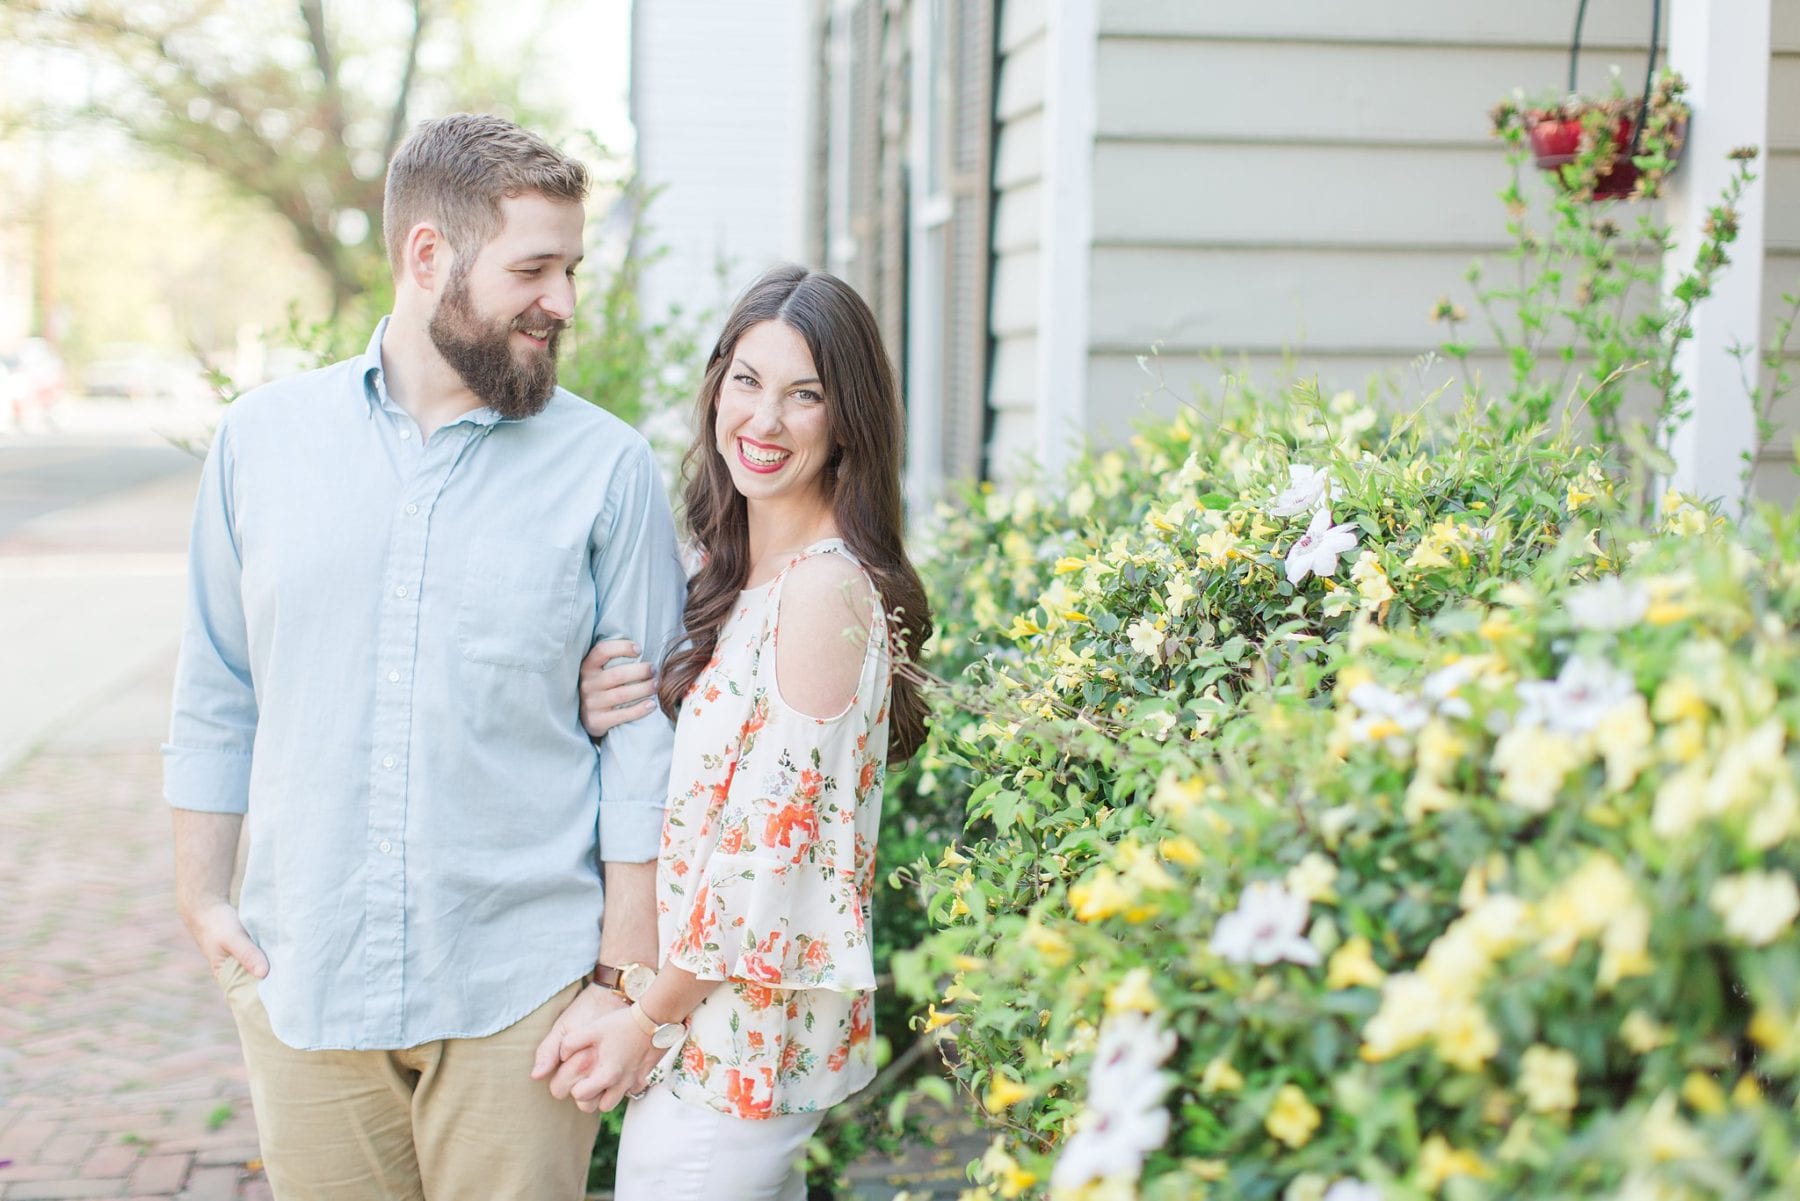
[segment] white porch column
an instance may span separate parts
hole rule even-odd
[[[1096,79],[1099,29],[1097,0],[1059,0],[1048,5],[1044,103],[1045,153],[1043,170],[1040,269],[1038,282],[1036,452],[1045,472],[1055,474],[1063,467],[1086,432],[1094,146],[1096,115]]]
[[[1735,165],[1725,158],[1734,147],[1755,146],[1764,151],[1755,168],[1759,178],[1767,172],[1771,0],[1672,0],[1668,64],[1686,78],[1694,116],[1680,166],[1669,178],[1669,213],[1678,240],[1664,264],[1664,283],[1671,285],[1692,266],[1709,206],[1716,202]],[[1738,206],[1739,234],[1712,295],[1696,306],[1692,339],[1677,353],[1676,370],[1690,394],[1691,417],[1673,436],[1674,487],[1706,497],[1726,500],[1726,512],[1736,513],[1745,456],[1753,447],[1755,424],[1734,347],[1747,347],[1752,369],[1759,349],[1764,253],[1764,186],[1761,177],[1746,190]]]

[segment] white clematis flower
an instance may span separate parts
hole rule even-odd
[[[1631,676],[1605,663],[1571,655],[1555,680],[1523,681],[1515,687],[1522,704],[1518,718],[1520,725],[1538,725],[1577,738],[1593,730],[1612,709],[1638,695],[1636,685]]]
[[[1615,631],[1634,626],[1643,619],[1650,605],[1649,592],[1641,586],[1628,583],[1617,577],[1607,577],[1570,591],[1565,598],[1570,617],[1577,628],[1586,631]]]
[[[1332,525],[1329,508],[1320,508],[1315,514],[1307,530],[1291,547],[1286,557],[1286,574],[1290,583],[1297,586],[1310,574],[1330,577],[1337,570],[1339,556],[1357,546],[1355,526],[1350,523]]]
[[[1324,1194],[1323,1201],[1382,1201],[1382,1195],[1378,1187],[1355,1178],[1342,1178],[1335,1182]]]
[[[1305,936],[1310,906],[1304,898],[1289,892],[1281,884],[1259,880],[1247,886],[1236,909],[1219,920],[1209,942],[1210,948],[1224,959],[1238,964],[1251,963],[1264,966],[1283,960],[1306,966],[1317,966],[1321,960],[1319,951]]]
[[[1103,1024],[1088,1078],[1087,1104],[1054,1167],[1050,1182],[1054,1191],[1076,1190],[1096,1180],[1137,1181],[1145,1157],[1166,1142],[1171,1118],[1162,1102],[1174,1080],[1162,1067],[1175,1048],[1176,1039],[1155,1014],[1127,1011],[1110,1015]]]
[[[1277,517],[1292,517],[1325,505],[1342,497],[1342,488],[1330,482],[1328,470],[1302,465],[1289,465],[1289,485],[1275,496],[1268,509],[1269,515]]]

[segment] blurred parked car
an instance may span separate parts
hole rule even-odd
[[[53,409],[63,395],[65,374],[61,357],[49,342],[41,338],[31,338],[24,341],[14,354],[0,356],[0,409],[11,424],[17,427],[49,423]]]
[[[82,369],[83,392],[88,398],[136,401],[171,401],[190,400],[205,395],[206,387],[201,364],[192,356],[138,344],[116,344],[103,347]]]

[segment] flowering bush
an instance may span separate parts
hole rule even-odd
[[[915,873],[940,929],[917,954],[896,957],[903,981],[932,1000],[924,1025],[939,1032],[955,1079],[981,1102],[998,1134],[978,1173],[987,1196],[1240,1197],[1306,1201],[1524,1196],[1698,1197],[1791,1195],[1800,1184],[1795,1104],[1800,1058],[1796,741],[1800,739],[1800,521],[1777,514],[1744,535],[1676,496],[1642,532],[1617,518],[1611,464],[1542,429],[1502,438],[1471,412],[1443,422],[1300,393],[1288,404],[1257,399],[1144,432],[1131,451],[1085,463],[1058,509],[986,495],[949,536],[989,553],[959,565],[970,603],[992,604],[1011,644],[963,673],[964,717],[943,724],[929,753],[974,781],[967,839]]]

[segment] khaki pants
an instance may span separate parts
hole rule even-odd
[[[485,1038],[441,1040],[397,1051],[298,1051],[283,1045],[271,1031],[252,976],[230,959],[219,974],[242,1039],[266,1174],[278,1201],[575,1201],[582,1197],[599,1118],[550,1097],[546,1084],[528,1078],[536,1046],[584,982],[578,980],[515,1025]]]

